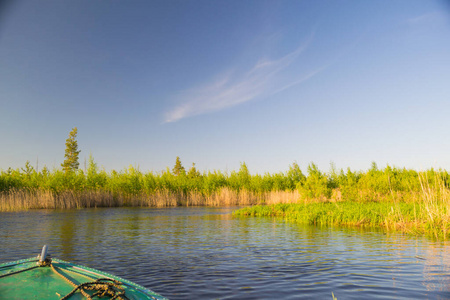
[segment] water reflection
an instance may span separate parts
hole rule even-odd
[[[62,249],[62,255],[69,258],[69,259],[73,257],[74,250],[74,246],[77,244],[76,239],[76,228],[77,220],[75,214],[69,214],[57,222],[53,221],[53,227],[59,231],[58,234],[60,240],[59,244],[66,245]]]
[[[94,209],[63,211],[34,211],[22,213],[0,213],[0,262],[29,257],[39,252],[43,244],[49,244],[54,256],[111,272],[146,286],[172,299],[198,298],[203,299],[264,299],[274,297],[286,299],[311,298],[331,298],[331,291],[340,299],[381,298],[411,299],[450,298],[450,260],[449,243],[436,243],[423,238],[416,238],[395,234],[384,234],[380,231],[355,228],[338,228],[302,226],[268,218],[233,218],[230,214],[231,209],[215,208],[127,209]]]

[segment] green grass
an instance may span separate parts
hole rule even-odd
[[[448,218],[445,221],[441,218],[430,218],[429,212],[426,206],[422,203],[410,202],[411,203],[401,202],[361,202],[345,201],[343,202],[325,202],[294,204],[259,205],[240,209],[233,212],[234,216],[271,217],[277,217],[282,218],[288,221],[314,225],[327,225],[350,226],[373,227],[380,227],[388,231],[400,231],[415,234],[423,234],[430,235],[438,239],[446,239],[450,238],[449,232],[450,226]],[[447,207],[443,213],[448,214]]]
[[[235,215],[250,216],[260,216],[281,217],[287,220],[314,225],[346,225],[369,226],[379,226],[385,224],[387,218],[391,220],[396,217],[396,211],[399,210],[406,213],[411,218],[410,212],[413,208],[413,204],[404,203],[400,204],[388,203],[389,202],[379,203],[368,203],[346,202],[335,203],[331,202],[323,202],[319,203],[291,204],[279,204],[267,206],[256,206],[244,208],[234,212]]]

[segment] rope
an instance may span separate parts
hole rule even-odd
[[[103,297],[107,296],[112,297],[111,300],[115,299],[120,300],[130,300],[125,295],[125,291],[120,281],[115,280],[107,278],[101,278],[91,282],[88,282],[77,285],[67,277],[57,270],[53,264],[50,264],[51,269],[60,276],[67,282],[73,286],[74,288],[70,293],[60,299],[61,300],[65,300],[72,296],[78,289],[88,300],[92,300],[92,297],[98,296],[99,297]],[[96,291],[92,296],[87,293],[87,291]]]
[[[61,277],[67,282],[71,285],[76,288],[77,286],[77,284],[76,284],[67,277],[65,276],[60,272],[56,270],[55,266],[51,263],[50,262],[50,266],[53,271]],[[90,300],[91,299],[90,295],[85,292],[84,290],[80,290],[80,291],[86,298]],[[67,297],[68,296],[61,298],[63,299]]]
[[[78,289],[88,300],[92,300],[92,297],[98,296],[99,297],[103,297],[107,296],[112,297],[111,300],[117,299],[118,300],[129,300],[129,298],[125,296],[125,292],[124,288],[120,286],[121,282],[112,279],[106,278],[100,278],[95,281],[91,282],[83,283],[77,286],[68,294],[59,300],[65,300],[74,294]],[[96,292],[90,296],[86,296],[87,293],[86,290],[95,290]]]

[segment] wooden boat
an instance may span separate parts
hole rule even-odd
[[[41,253],[38,257],[20,260],[12,262],[0,264],[0,299],[71,299],[120,299],[125,300],[130,299],[167,299],[160,295],[139,285],[114,275],[90,268],[57,259],[51,258],[48,252],[48,247],[44,246]]]

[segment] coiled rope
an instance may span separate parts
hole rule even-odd
[[[100,278],[94,281],[90,282],[82,283],[78,285],[65,276],[50,262],[50,266],[53,271],[60,276],[67,282],[73,286],[74,288],[70,293],[60,299],[61,300],[65,300],[75,294],[78,290],[89,300],[96,296],[101,297],[109,296],[111,300],[115,299],[120,300],[129,300],[129,298],[125,296],[125,291],[120,281],[115,280],[108,278]],[[97,291],[91,295],[88,294],[87,291]]]
[[[72,296],[78,290],[89,300],[96,296],[103,297],[107,296],[112,298],[109,299],[125,300],[129,300],[129,298],[125,296],[125,290],[120,286],[121,282],[112,279],[106,278],[101,278],[91,282],[83,283],[75,287],[70,293],[60,299],[65,300]],[[97,291],[90,296],[85,292],[88,290]]]

